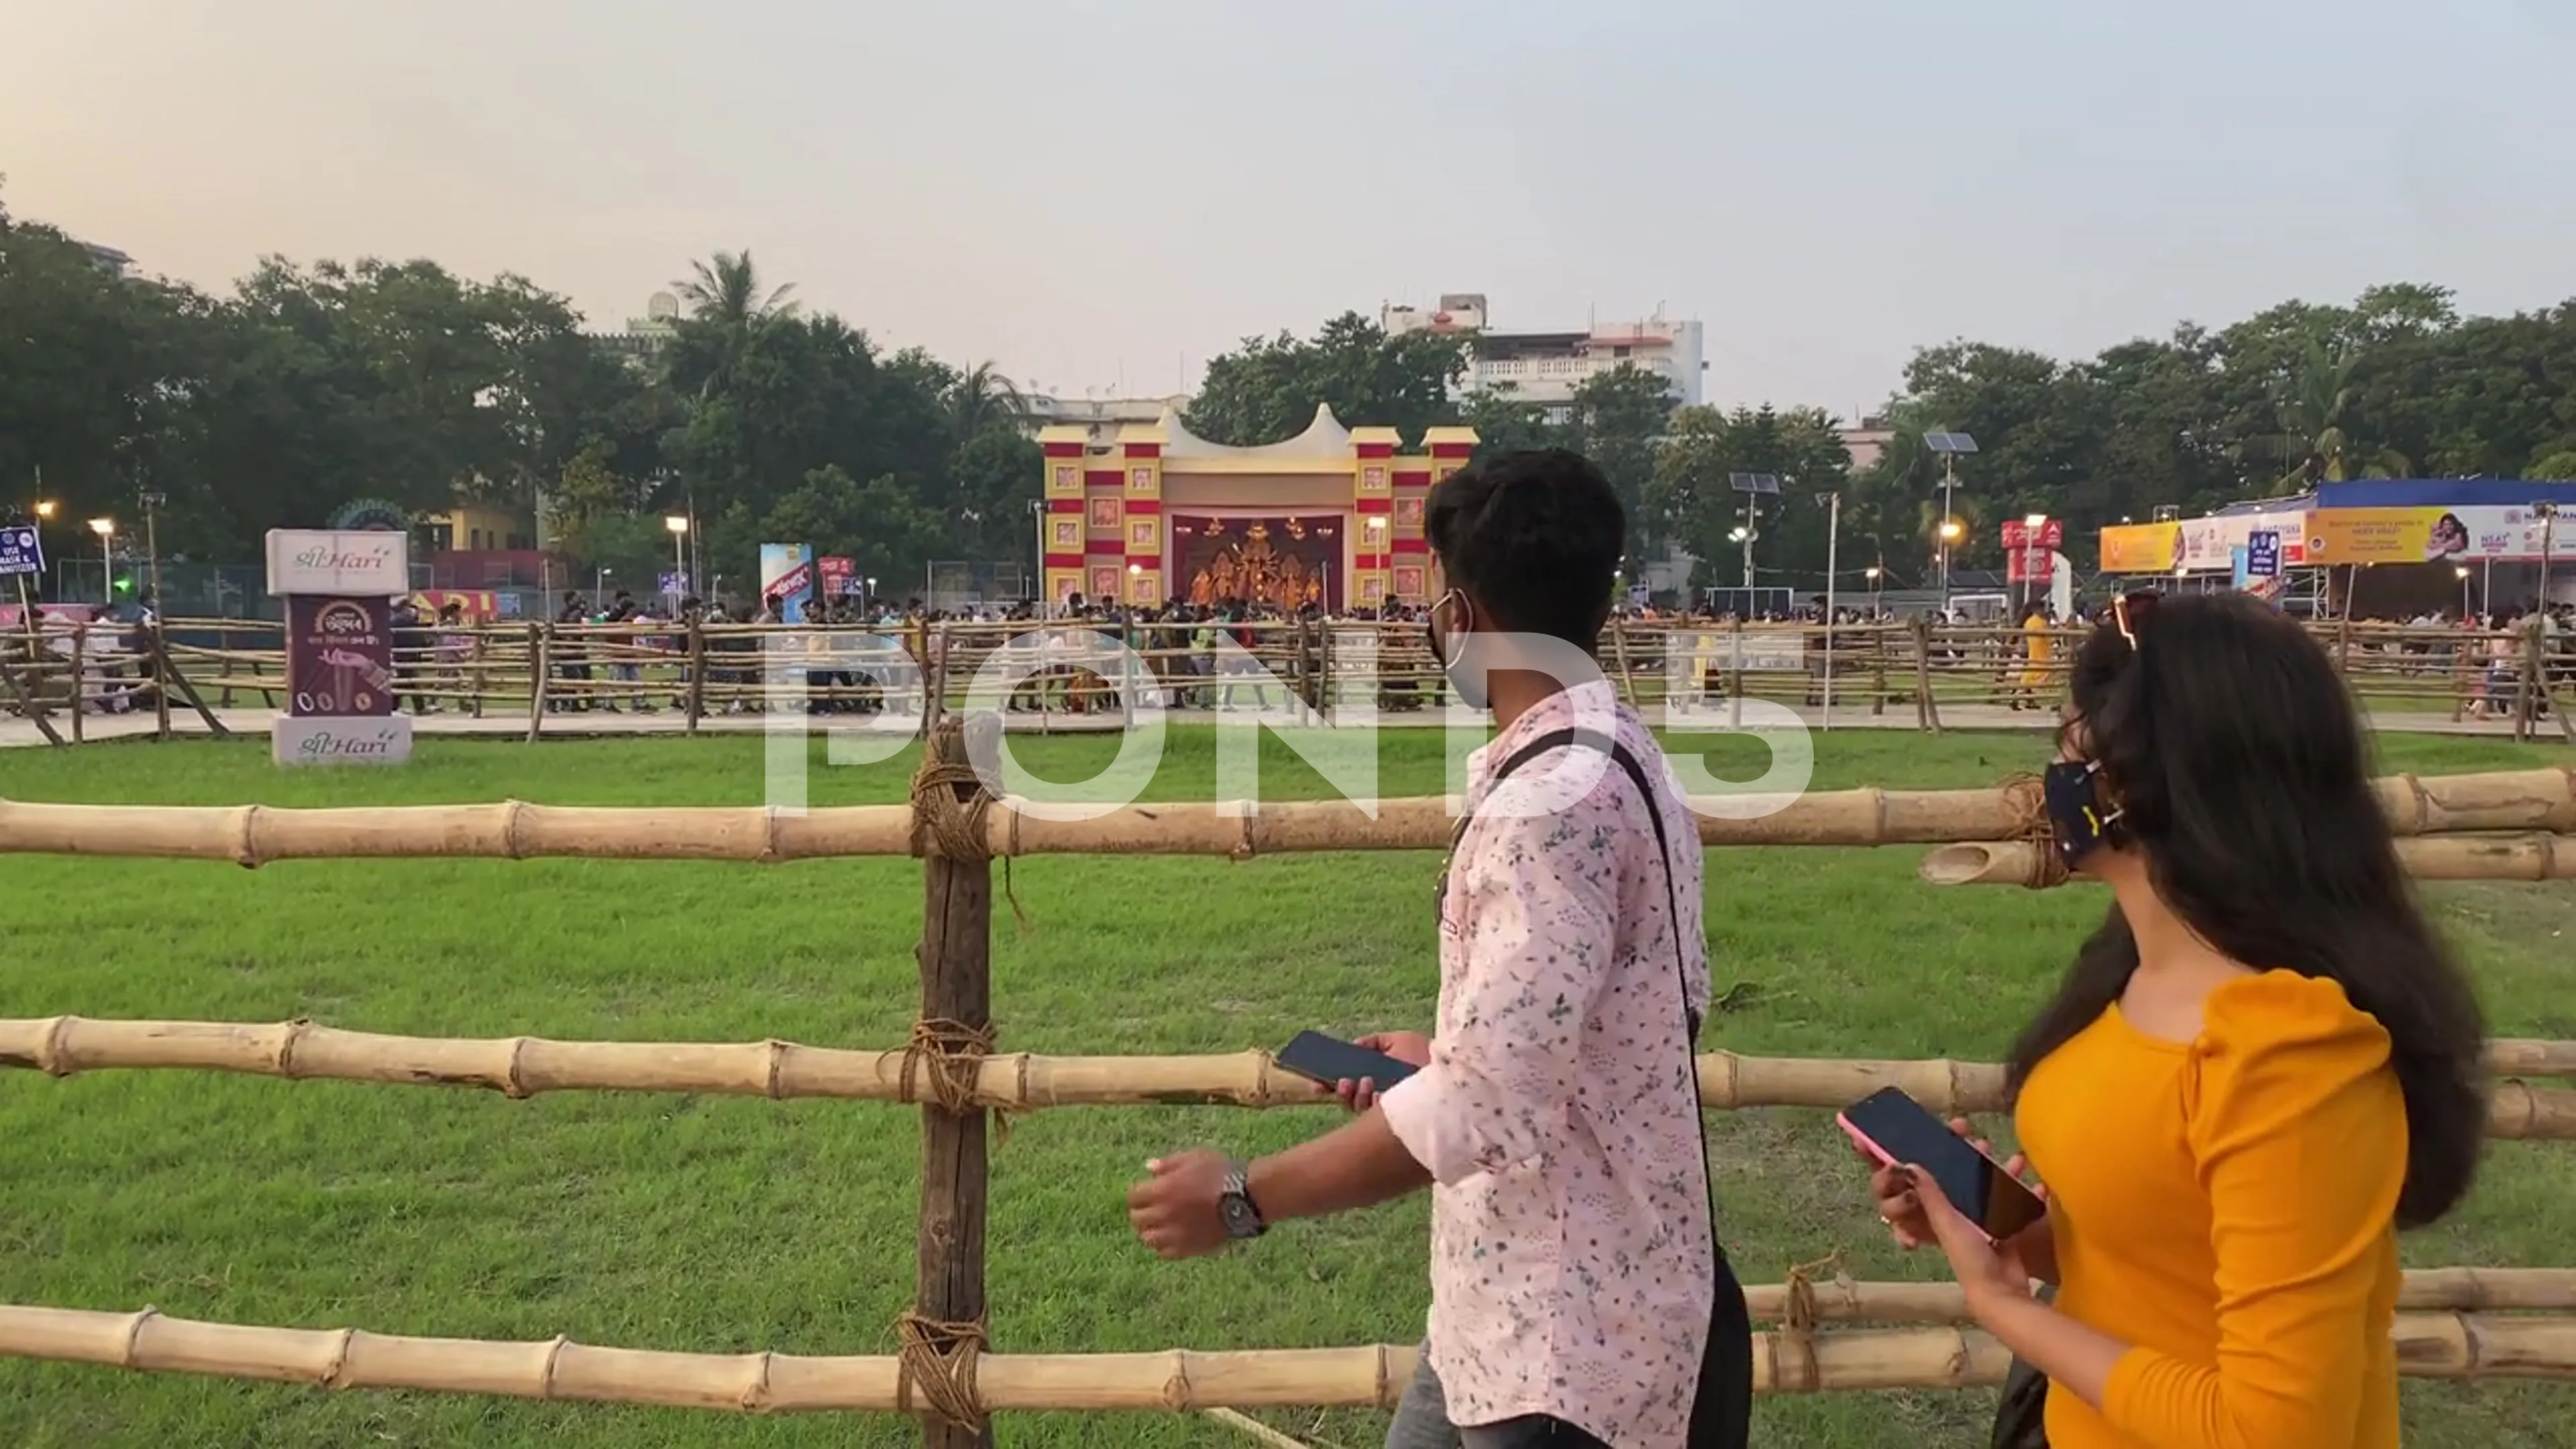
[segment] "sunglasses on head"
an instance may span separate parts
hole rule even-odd
[[[2134,650],[2138,644],[2138,632],[2144,628],[2162,596],[2158,592],[2144,591],[2124,595],[2114,599],[2111,606],[2111,621],[2127,644]]]

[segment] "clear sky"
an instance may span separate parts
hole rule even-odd
[[[877,335],[1068,392],[1166,393],[1237,338],[1449,290],[1487,293],[1498,326],[1566,326],[1665,311],[1707,322],[1712,399],[1853,406],[1885,397],[1913,347],[1962,335],[2078,355],[2187,317],[2220,324],[2292,295],[2339,301],[2380,280],[2448,284],[2470,311],[2511,311],[2576,297],[2576,113],[2564,95],[2576,43],[2571,0],[1951,0],[1591,0],[1575,5],[1453,0],[862,0],[362,0],[22,0],[0,7],[0,165],[13,211],[131,251],[144,269],[219,287],[271,251],[295,258],[425,255],[471,275],[521,271],[612,326],[709,250],[751,248],[766,275]]]

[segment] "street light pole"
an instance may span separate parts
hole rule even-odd
[[[675,588],[672,597],[675,605],[691,591],[684,549],[690,533],[690,519],[684,515],[665,515],[665,527],[673,535]]]

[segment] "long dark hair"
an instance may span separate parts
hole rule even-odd
[[[2352,1004],[2387,1029],[2408,1124],[2408,1169],[2396,1212],[2400,1226],[2417,1227],[2442,1217],[2470,1186],[2487,1119],[2483,1021],[2472,988],[2425,921],[2369,781],[2369,755],[2350,701],[2322,649],[2295,623],[2241,593],[2162,599],[2137,595],[2091,633],[2072,659],[2073,718],[2083,756],[2096,761],[2122,809],[2123,842],[2143,853],[2157,893],[2200,939],[2240,963],[2336,981]],[[2009,1076],[2016,1089],[2044,1057],[2089,1025],[2121,995],[2140,958],[2129,924],[2115,902],[2102,926],[2084,943],[2056,996],[2022,1034],[2011,1053]]]

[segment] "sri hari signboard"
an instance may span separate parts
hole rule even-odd
[[[268,592],[273,596],[305,595],[370,596],[379,601],[410,592],[406,534],[388,531],[271,530],[267,536]]]
[[[282,765],[405,763],[411,753],[412,721],[397,711],[397,661],[393,653],[392,600],[409,595],[407,539],[402,533],[276,530],[267,535],[270,593],[286,598],[288,711],[272,727],[272,759]]]

